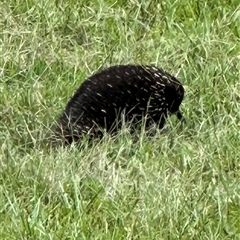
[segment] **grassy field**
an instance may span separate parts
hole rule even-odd
[[[0,2],[0,50],[0,239],[138,239],[148,240],[153,239],[240,239],[240,5],[238,0],[214,0],[210,1],[178,0],[159,1],[153,0],[131,0],[127,1],[103,0],[96,1],[58,0],[54,1],[34,0],[9,0]],[[152,137],[142,130],[137,142],[124,130],[115,138],[106,137],[90,146],[83,142],[80,150],[75,146],[53,149],[47,145],[46,135],[49,128],[63,110],[69,98],[85,78],[100,68],[121,63],[156,64],[178,77],[185,87],[186,95],[181,108],[188,123],[182,127],[174,117],[170,118],[163,134],[153,127]]]

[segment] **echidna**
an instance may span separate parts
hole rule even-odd
[[[161,128],[164,126],[166,117],[170,114],[175,114],[179,120],[183,118],[179,108],[184,96],[184,89],[180,82],[173,76],[159,68],[153,66],[133,65],[117,65],[98,72],[91,76],[82,84],[68,103],[54,131],[63,138],[65,142],[69,144],[80,139],[85,134],[91,137],[101,137],[104,130],[108,132],[114,132],[118,127],[118,123],[121,122],[121,116],[124,112],[125,121],[131,121],[135,122],[140,121],[142,117],[146,117],[146,126],[154,122]]]

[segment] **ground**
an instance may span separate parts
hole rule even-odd
[[[66,1],[37,1],[33,0],[17,1],[10,0],[0,2],[1,13],[0,100],[0,221],[0,239],[225,239],[240,239],[240,146],[239,142],[240,122],[240,43],[240,8],[238,0],[204,1],[183,0],[155,1],[124,1],[100,0],[95,2],[70,0]],[[75,147],[52,149],[47,144],[46,137],[48,129],[61,113],[70,97],[85,78],[100,68],[112,65],[129,63],[152,64],[160,66],[178,77],[186,90],[186,95],[181,108],[187,123],[182,127],[174,117],[169,119],[165,130],[161,133],[153,127],[151,135],[142,131],[138,141],[132,138],[127,129],[123,129],[116,138],[105,137],[101,142],[97,141],[90,145],[83,141],[80,149]]]

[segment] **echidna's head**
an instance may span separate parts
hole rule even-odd
[[[176,85],[175,88],[170,87],[166,87],[166,90],[169,107],[169,111],[172,116],[172,114],[176,115],[179,120],[183,119],[182,113],[180,111],[180,106],[184,97],[184,89],[182,85],[180,84],[178,85]]]

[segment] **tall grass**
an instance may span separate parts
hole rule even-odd
[[[9,0],[1,1],[0,68],[0,239],[240,239],[240,146],[239,142],[240,124],[240,5],[238,0],[204,1],[183,0],[155,1],[145,0],[117,1],[109,0],[89,1],[85,0],[79,1],[74,0],[64,1]],[[81,149],[75,147],[52,149],[47,146],[46,135],[50,126],[58,117],[68,100],[84,79],[98,69],[119,63],[132,63],[155,64],[177,76],[184,85],[187,93],[181,108],[188,123],[182,128],[174,118],[169,119],[164,134],[153,128],[152,138],[146,132],[142,131],[137,142],[128,132],[123,130],[114,138],[106,137],[90,146],[83,141]]]

